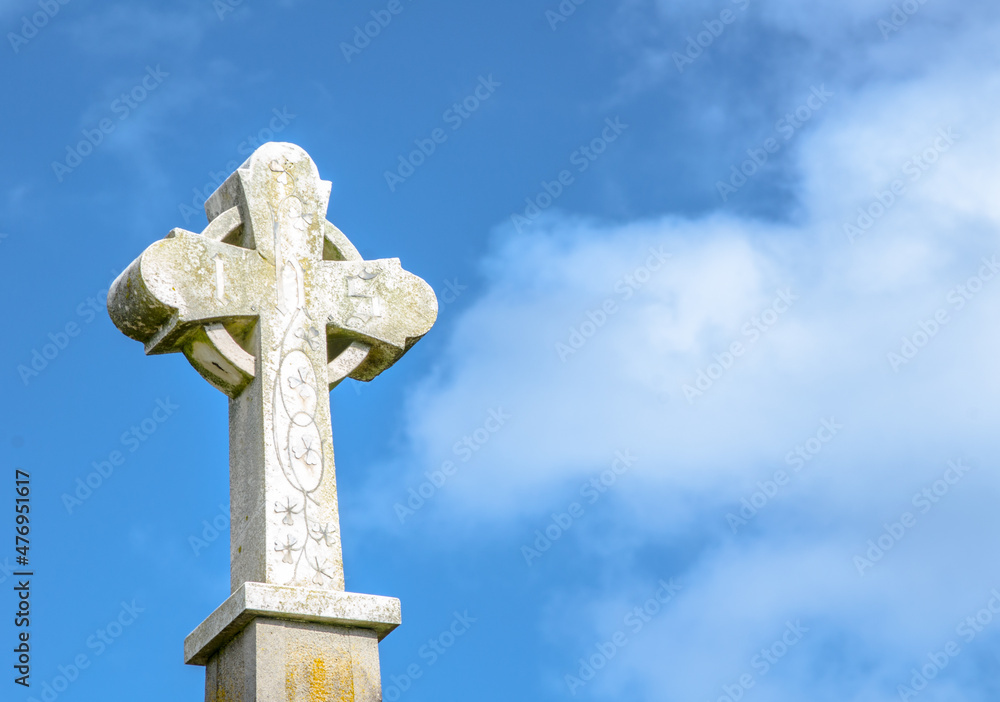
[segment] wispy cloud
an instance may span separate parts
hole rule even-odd
[[[140,4],[126,3],[103,5],[91,12],[77,15],[73,21],[62,23],[61,29],[80,49],[92,55],[109,57],[133,55],[163,55],[168,48],[172,54],[184,54],[198,46],[208,30],[218,23],[211,9],[211,3],[180,2],[163,9]]]

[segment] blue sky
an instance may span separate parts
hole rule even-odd
[[[205,196],[268,138],[300,144],[334,185],[328,216],[368,258],[397,257],[438,291],[438,325],[395,367],[370,384],[345,383],[331,394],[348,591],[400,597],[405,623],[380,645],[385,699],[737,701],[996,700],[1000,640],[1000,559],[996,557],[1000,283],[998,7],[986,1],[770,0],[468,3],[185,0],[170,3],[6,0],[0,11],[5,158],[0,180],[0,245],[7,339],[0,350],[7,529],[12,529],[14,467],[32,479],[32,690],[1,681],[4,700],[201,699],[204,670],[182,665],[182,639],[229,594],[227,402],[177,355],[150,357],[113,327],[102,306],[107,285],[144,248],[176,226],[201,231]],[[123,463],[84,499],[77,484],[117,450]],[[11,545],[0,553],[3,602],[14,604]],[[434,652],[456,616],[470,620],[465,633]],[[445,480],[436,472],[450,459],[459,469]],[[3,650],[16,631],[6,617]]]

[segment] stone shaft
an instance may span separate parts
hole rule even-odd
[[[323,258],[325,197],[318,178],[310,178],[311,161],[284,159],[253,172],[249,182],[240,182],[241,189],[265,193],[262,198],[243,198],[245,237],[252,235],[260,255],[268,264],[273,301],[263,303],[252,341],[257,350],[254,378],[244,390],[230,400],[230,484],[232,523],[240,526],[231,531],[231,590],[248,581],[344,590],[344,583],[328,386],[328,346],[325,301],[313,271]],[[220,208],[241,205],[235,183],[222,189],[213,204]]]
[[[277,358],[262,357],[258,376],[238,397],[230,399],[230,485],[232,529],[231,534],[231,588],[233,592],[247,581],[344,590],[344,584],[329,402],[324,388],[318,398],[314,384],[316,363],[307,350],[294,346],[284,348]],[[304,376],[306,380],[291,388],[288,383]]]

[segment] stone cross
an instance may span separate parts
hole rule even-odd
[[[182,352],[203,377],[230,397],[231,588],[234,595],[189,636],[185,646],[186,662],[208,666],[206,700],[326,699],[323,685],[342,685],[336,699],[380,699],[376,642],[399,623],[398,600],[345,593],[328,390],[348,377],[367,382],[390,366],[430,329],[438,313],[435,293],[423,280],[403,270],[398,259],[365,260],[341,231],[325,219],[332,184],[321,180],[314,162],[301,148],[290,144],[269,143],[258,149],[205,203],[210,225],[200,235],[177,228],[152,245],[117,278],[107,298],[110,317],[124,334],[143,343],[147,354]],[[299,655],[314,648],[317,656]]]

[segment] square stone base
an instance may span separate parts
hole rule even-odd
[[[206,667],[206,702],[381,702],[381,691],[377,633],[371,630],[256,617],[234,638],[210,658]]]
[[[399,600],[392,598],[246,582],[185,639],[185,663],[206,666],[206,702],[381,702],[378,642],[401,623]]]

